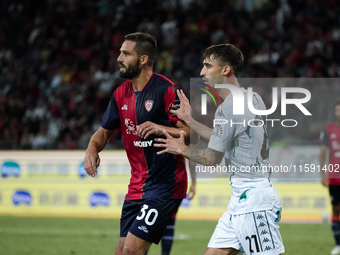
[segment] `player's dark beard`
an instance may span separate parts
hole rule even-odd
[[[120,71],[119,74],[121,78],[132,79],[140,75],[142,69],[140,65],[140,61],[141,60],[137,59],[136,63],[128,67],[124,66],[125,68],[125,72]]]

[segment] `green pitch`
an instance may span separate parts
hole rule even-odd
[[[56,218],[34,217],[0,217],[0,255],[69,255],[75,254],[88,255],[98,254],[103,255],[113,255],[115,246],[119,235],[119,220],[105,219]],[[285,254],[312,255],[329,254],[334,245],[330,225],[326,224],[282,224],[280,229],[286,250]],[[175,239],[172,252],[173,255],[192,255],[203,254],[210,237],[216,225],[217,221],[190,221],[179,220],[176,222]],[[149,255],[160,255],[160,246],[153,245],[150,250]]]

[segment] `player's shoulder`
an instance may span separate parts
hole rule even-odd
[[[330,123],[326,125],[325,126],[326,131],[327,129],[331,129],[335,127],[336,123],[334,122],[332,123]]]
[[[129,93],[131,94],[133,92],[132,87],[131,80],[128,80],[128,79],[122,83],[114,89],[113,94],[113,96],[117,99],[123,97],[124,97]]]
[[[117,90],[121,90],[126,88],[127,87],[131,86],[131,80],[127,79],[127,80],[120,84],[115,90],[116,91]]]
[[[156,73],[154,73],[154,77],[155,81],[157,84],[157,86],[161,86],[170,87],[174,86],[177,87],[170,79],[163,75]]]
[[[232,100],[224,100],[221,105],[218,106],[215,112],[215,118],[227,119],[235,119],[236,115],[233,114],[233,104]]]
[[[331,123],[325,126],[325,129],[327,133],[330,132],[334,131],[340,128],[335,124],[337,123],[334,122],[332,123]]]

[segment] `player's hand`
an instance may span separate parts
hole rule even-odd
[[[170,112],[171,114],[175,114],[178,118],[184,121],[188,126],[190,125],[191,111],[191,106],[190,106],[188,98],[185,95],[183,91],[184,90],[177,90],[177,94],[179,98],[180,102],[180,108],[177,110],[172,110],[171,108]]]
[[[95,148],[88,148],[86,151],[85,157],[84,160],[84,168],[87,174],[93,177],[98,173],[97,170],[97,169],[100,164],[100,158]]]
[[[163,133],[159,130],[161,129],[160,126],[152,122],[148,121],[145,122],[138,126],[137,130],[137,134],[142,138],[146,139],[149,135],[154,134],[158,136],[161,136]]]
[[[196,189],[196,184],[194,183],[192,183],[189,189],[188,195],[188,199],[191,200],[194,198]]]
[[[169,134],[165,129],[160,129],[161,133],[165,135],[167,139],[160,138],[156,138],[155,141],[160,143],[155,143],[154,146],[157,147],[164,147],[165,149],[156,153],[159,155],[166,153],[177,154],[181,154],[185,147],[184,138],[184,134],[186,133],[182,130],[181,132],[180,130],[180,136],[179,138],[175,138],[170,135]]]
[[[328,187],[329,186],[328,179],[327,177],[323,177],[321,180],[321,184],[326,187]]]

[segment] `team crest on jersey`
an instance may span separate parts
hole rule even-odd
[[[148,100],[146,101],[145,102],[145,107],[148,112],[150,112],[153,107],[154,103],[154,101],[152,100]]]
[[[337,135],[334,133],[333,132],[330,136],[331,139],[333,139],[337,138]]]

